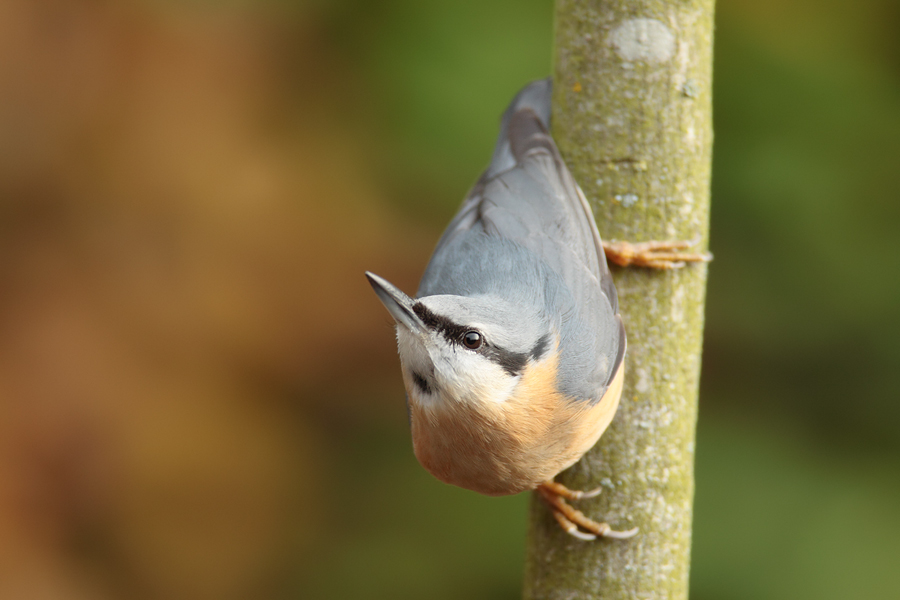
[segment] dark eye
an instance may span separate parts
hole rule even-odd
[[[483,337],[479,332],[475,331],[467,331],[463,336],[463,342],[466,347],[470,349],[477,349],[482,345],[483,341]]]

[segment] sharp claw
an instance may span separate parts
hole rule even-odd
[[[626,531],[618,531],[610,530],[603,534],[603,537],[618,539],[627,539],[635,536],[640,529],[636,527]]]
[[[580,493],[579,499],[583,499],[592,498],[600,495],[603,490],[602,486],[589,491],[585,491]]]
[[[563,498],[577,499],[596,496],[601,492],[602,488],[597,488],[588,492],[583,492],[570,490],[563,485],[552,481],[549,481],[537,487],[536,491],[549,505],[552,513],[564,531],[576,538],[589,541],[601,537],[607,537],[615,539],[628,539],[638,533],[638,527],[627,531],[615,531],[607,524],[594,521],[569,505]],[[580,527],[590,533],[582,531]]]
[[[684,267],[689,262],[709,262],[713,258],[710,252],[698,253],[687,253],[679,252],[700,243],[699,237],[689,241],[652,241],[633,243],[621,241],[617,242],[603,242],[603,247],[606,255],[609,260],[621,266],[632,266],[660,269],[676,269]]]
[[[597,536],[593,534],[587,533],[581,531],[576,528],[571,529],[566,532],[579,540],[589,541],[596,540]]]
[[[595,497],[602,492],[602,486],[592,490],[588,491],[572,490],[562,484],[551,480],[539,486],[549,492],[558,496],[573,500],[578,500]]]

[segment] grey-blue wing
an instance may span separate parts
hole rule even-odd
[[[599,397],[622,361],[625,347],[624,329],[618,316],[617,298],[590,208],[561,159],[545,127],[549,112],[549,80],[534,83],[518,95],[504,116],[500,137],[491,165],[473,189],[442,238],[420,284],[419,295],[447,294],[473,295],[494,293],[542,307],[562,337],[561,377],[566,393],[586,399]]]

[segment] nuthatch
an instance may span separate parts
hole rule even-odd
[[[549,132],[551,80],[531,83],[516,96],[503,116],[499,136],[491,161],[441,238],[422,279],[416,298],[411,298],[380,276],[366,274],[378,297],[396,321],[397,340],[410,417],[414,450],[420,464],[442,481],[489,495],[506,495],[536,488],[565,530],[578,538],[631,537],[638,529],[621,532],[591,520],[565,502],[600,493],[572,491],[552,479],[575,462],[596,443],[615,415],[622,390],[627,337],[618,310],[617,294],[605,258],[604,249],[588,203],[566,167]],[[646,250],[671,249],[664,245]]]

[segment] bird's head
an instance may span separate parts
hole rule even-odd
[[[464,404],[501,403],[510,398],[528,366],[545,357],[555,344],[549,321],[537,312],[524,309],[496,296],[473,296],[437,295],[416,299],[411,298],[382,278],[367,272],[368,278],[379,298],[396,322],[398,346],[402,369],[410,401],[426,408],[439,406],[446,401]]]

